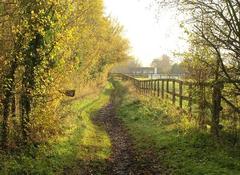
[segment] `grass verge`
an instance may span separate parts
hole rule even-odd
[[[117,112],[118,116],[122,119],[129,129],[130,133],[134,139],[136,149],[144,155],[147,152],[153,152],[154,158],[160,161],[158,162],[167,169],[165,173],[169,174],[184,175],[236,175],[240,174],[240,151],[239,146],[233,146],[225,140],[222,145],[219,145],[214,142],[210,134],[206,132],[202,132],[198,130],[193,119],[192,120],[185,114],[173,107],[170,103],[166,103],[155,98],[139,96],[130,89],[126,94],[126,85],[124,86],[119,82],[115,83],[118,93],[123,99],[121,104]]]
[[[96,175],[101,173],[101,169],[110,155],[111,153],[111,144],[110,139],[106,132],[101,128],[95,125],[92,121],[92,117],[95,113],[109,102],[112,89],[112,85],[109,83],[102,93],[89,96],[79,100],[74,100],[62,106],[62,123],[63,121],[62,130],[63,132],[60,136],[53,140],[49,141],[49,143],[43,144],[38,147],[31,146],[23,152],[4,154],[0,154],[0,175],[34,174],[39,175],[62,174],[74,174],[87,172],[89,168],[99,169],[99,171],[95,173]]]

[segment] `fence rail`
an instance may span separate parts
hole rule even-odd
[[[123,80],[130,81],[132,82],[138,92],[143,95],[151,95],[159,97],[163,99],[168,99],[172,101],[172,103],[177,105],[181,108],[191,113],[194,104],[198,103],[199,107],[204,107],[198,102],[194,101],[193,94],[193,89],[196,87],[203,88],[207,88],[211,89],[211,98],[211,104],[209,108],[213,115],[220,115],[220,113],[223,109],[221,105],[221,101],[225,102],[228,106],[232,108],[235,112],[239,113],[240,111],[239,107],[223,96],[224,85],[234,83],[240,83],[240,81],[236,81],[232,82],[233,81],[225,82],[221,81],[209,83],[199,83],[187,81],[176,79],[156,79],[144,80],[138,79],[132,76],[118,73],[113,74],[113,76],[117,76]]]
[[[146,77],[152,79],[180,79],[186,76],[186,74],[167,74],[151,73],[126,73],[124,74],[129,76],[136,77]]]

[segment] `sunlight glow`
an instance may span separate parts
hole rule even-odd
[[[145,66],[147,66],[151,63],[152,59],[157,58],[164,54],[170,55],[173,61],[180,61],[180,59],[174,57],[173,52],[180,52],[184,51],[187,47],[186,41],[181,39],[184,35],[183,31],[180,27],[179,22],[176,18],[177,16],[173,10],[166,9],[162,10],[160,14],[158,14],[158,18],[156,18],[156,11],[149,8],[149,0],[105,0],[105,13],[118,20],[120,24],[124,26],[124,36],[129,39],[132,49],[132,55],[139,59],[141,63]]]

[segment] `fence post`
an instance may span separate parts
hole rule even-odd
[[[147,93],[147,81],[145,79],[145,96]]]
[[[146,81],[143,81],[143,93],[145,96],[146,92]]]
[[[179,104],[180,108],[183,108],[183,83],[181,80],[179,83]]]
[[[165,82],[166,81],[162,80],[162,99],[164,99],[164,86]]]
[[[173,80],[173,82],[172,87],[173,85],[172,92],[172,96],[173,104],[175,104],[176,99],[175,86],[175,80]]]
[[[147,95],[147,94],[148,88],[147,90],[148,86],[148,81],[145,81],[145,95]]]
[[[141,95],[141,82],[142,81],[138,80],[138,86],[139,92]]]
[[[168,99],[169,93],[168,95],[169,91],[169,79],[167,79],[166,92],[166,99]]]
[[[156,96],[157,88],[157,82],[158,81],[154,80],[154,96]]]
[[[149,79],[148,84],[148,94],[151,95],[151,81]]]
[[[156,90],[156,80],[153,80],[153,96],[157,95],[155,94]]]
[[[189,86],[189,99],[188,103],[189,111],[190,115],[192,112],[192,83],[190,83]]]
[[[154,95],[154,80],[151,80],[151,95]]]
[[[149,81],[147,79],[146,84],[146,95],[148,95],[149,89]]]
[[[139,82],[139,80],[136,80],[137,91],[140,93]]]
[[[151,80],[149,80],[149,95],[151,96],[152,91],[151,93],[151,85],[152,87],[151,82]]]

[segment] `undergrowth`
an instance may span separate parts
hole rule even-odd
[[[155,97],[146,97],[139,95],[132,89],[128,87],[128,93],[124,93],[129,85],[128,83],[124,85],[118,82],[114,82],[119,94],[123,99],[118,111],[118,116],[122,119],[129,129],[130,133],[134,139],[136,147],[143,155],[146,150],[151,150],[159,161],[159,163],[167,169],[165,173],[169,174],[184,175],[235,175],[240,174],[240,151],[239,146],[231,144],[223,139],[223,143],[218,145],[211,136],[208,131],[200,131],[197,127],[195,120],[182,111],[179,110],[167,102],[165,102]]]
[[[112,85],[109,83],[106,87],[103,92],[90,95],[90,96],[80,99],[68,100],[70,101],[61,106],[62,126],[62,132],[60,136],[51,140],[47,143],[41,144],[37,146],[33,144],[23,151],[18,151],[6,153],[0,153],[0,175],[11,175],[34,174],[39,175],[62,174],[75,174],[86,171],[87,166],[91,163],[91,166],[101,167],[105,164],[105,160],[111,155],[111,144],[110,139],[106,132],[101,128],[95,125],[92,121],[92,116],[96,114],[97,111],[108,103],[110,99],[110,94],[112,90]]]

